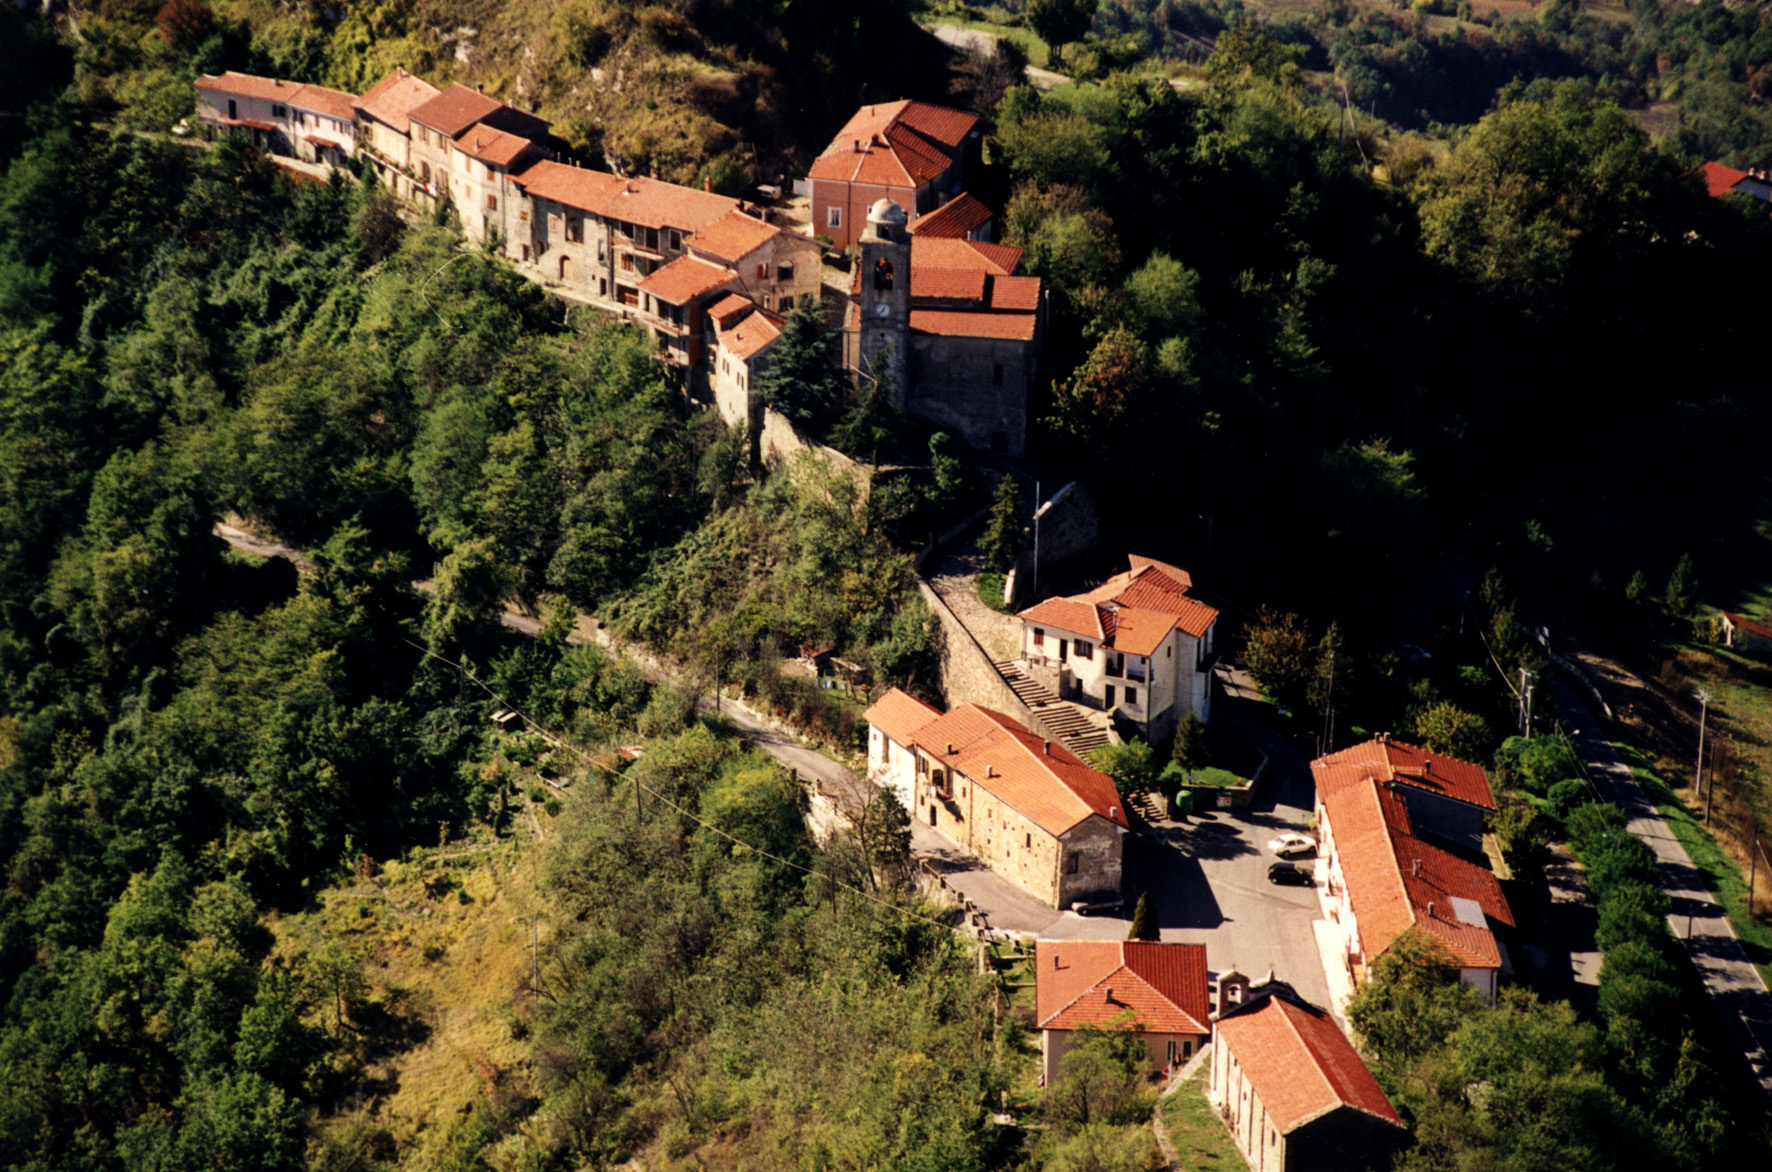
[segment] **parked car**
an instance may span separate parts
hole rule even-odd
[[[1315,839],[1306,835],[1293,833],[1280,835],[1268,841],[1267,846],[1271,852],[1283,858],[1314,853],[1318,845]]]
[[[1312,881],[1311,870],[1289,862],[1279,862],[1270,865],[1267,875],[1270,883],[1285,885],[1310,885]]]

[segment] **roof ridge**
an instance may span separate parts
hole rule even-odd
[[[1078,944],[1109,943],[1117,945],[1120,958],[1119,963],[1085,987],[1072,999],[1041,1019],[1041,1025],[1061,1016],[1067,1011],[1081,1002],[1091,992],[1101,987],[1103,983],[1122,971],[1130,971],[1125,959],[1124,941],[1113,941],[1101,942],[1080,940],[1068,942]]]
[[[1346,1099],[1323,1071],[1320,1057],[1298,1027],[1297,1023],[1285,1009],[1291,1008],[1304,1012],[1303,1008],[1292,1004],[1288,999],[1280,998],[1281,1016],[1288,1029],[1311,1060],[1310,1064],[1329,1097],[1337,1103],[1345,1103]],[[1269,999],[1274,1000],[1274,994],[1269,993]]]

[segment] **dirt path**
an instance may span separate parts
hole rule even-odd
[[[938,23],[924,26],[941,41],[956,48],[982,55],[994,53],[996,44],[1001,38],[994,34],[950,24]],[[1029,82],[1039,89],[1051,89],[1058,85],[1069,84],[1072,79],[1056,72],[1029,64],[1024,69]]]
[[[936,554],[923,572],[926,581],[995,662],[1015,658],[1019,653],[1021,630],[1019,621],[988,607],[979,596],[977,579],[984,566],[984,558],[978,547],[983,526],[974,526]]]

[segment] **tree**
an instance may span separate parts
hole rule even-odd
[[[808,422],[821,416],[839,401],[841,387],[839,373],[831,366],[831,340],[814,303],[795,308],[788,316],[763,370],[755,376],[754,385],[761,402],[794,423]]]
[[[1135,741],[1101,746],[1088,755],[1091,766],[1111,776],[1123,800],[1130,803],[1153,791],[1157,785],[1157,772],[1154,760],[1154,751],[1148,743]]]
[[[1489,757],[1493,744],[1493,735],[1486,720],[1478,714],[1467,711],[1449,702],[1440,702],[1417,714],[1414,723],[1414,736],[1426,749],[1476,763],[1485,762]]]
[[[1304,621],[1297,614],[1281,613],[1264,607],[1245,636],[1244,664],[1257,685],[1273,700],[1296,711],[1302,706],[1314,669],[1311,639]]]
[[[1396,1075],[1406,1075],[1416,1061],[1442,1047],[1463,1022],[1480,1011],[1483,1000],[1476,990],[1460,981],[1456,962],[1439,941],[1418,927],[1412,927],[1397,937],[1372,965],[1371,980],[1357,990],[1347,1007],[1348,1018],[1363,1046]]]
[[[867,880],[871,886],[877,886],[879,875],[889,876],[895,881],[901,881],[908,875],[912,838],[910,815],[895,790],[883,785],[867,802],[857,823],[857,832],[867,859]]]
[[[1171,754],[1172,761],[1182,769],[1191,772],[1205,767],[1208,761],[1205,724],[1191,711],[1184,714],[1178,722]]]
[[[383,260],[398,250],[406,226],[399,214],[399,202],[392,193],[378,189],[364,201],[353,220],[353,230],[364,258],[372,264]]]
[[[1020,493],[1013,477],[1005,473],[1000,479],[981,543],[988,571],[998,574],[1005,574],[1013,567],[1022,547],[1024,531]]]
[[[1077,1033],[1078,1044],[1061,1058],[1057,1075],[1045,1092],[1041,1110],[1050,1123],[1070,1131],[1094,1124],[1128,1124],[1149,1116],[1151,1098],[1143,1091],[1142,1069],[1147,1058],[1139,1035],[1130,1031],[1103,1030],[1086,1027]]]
[[[497,630],[497,613],[516,587],[513,575],[496,561],[491,541],[479,540],[467,542],[444,558],[435,575],[435,591],[426,607],[422,628],[430,648],[448,653],[466,643],[487,642]]]
[[[1080,39],[1092,26],[1098,0],[1028,0],[1023,13],[1027,23],[1048,47],[1048,64],[1056,67],[1062,60],[1062,46]]]
[[[1691,617],[1697,606],[1698,588],[1692,556],[1688,553],[1683,553],[1671,573],[1664,596],[1664,604],[1669,615],[1677,621]]]
[[[1155,910],[1148,891],[1140,894],[1135,906],[1135,911],[1128,934],[1127,939],[1139,941],[1156,941],[1160,939],[1160,931]]]

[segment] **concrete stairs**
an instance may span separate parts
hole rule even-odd
[[[1079,757],[1086,758],[1088,753],[1111,742],[1106,728],[1096,723],[1082,706],[1060,699],[1042,684],[1028,676],[1017,660],[995,662],[995,666],[1017,696],[1030,710],[1038,730],[1058,741]]]

